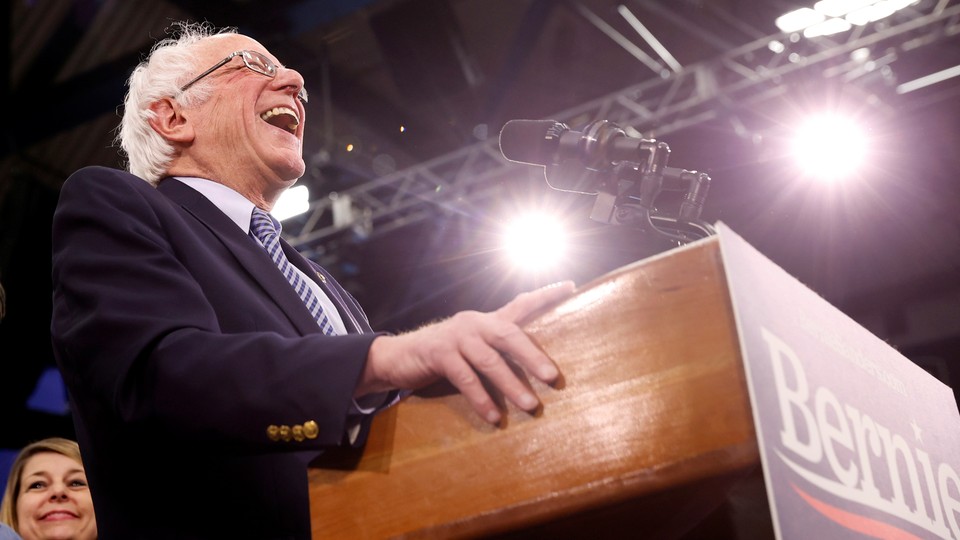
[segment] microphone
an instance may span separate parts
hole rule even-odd
[[[606,120],[598,120],[587,125],[582,132],[572,131],[566,124],[553,120],[520,120],[507,121],[500,132],[499,140],[502,157],[512,162],[544,167],[545,178],[549,187],[562,191],[597,196],[591,218],[600,222],[622,224],[639,223],[642,229],[653,230],[674,240],[685,242],[690,240],[690,229],[699,236],[714,234],[712,227],[699,220],[711,179],[707,174],[666,166],[671,151],[667,144],[656,140],[630,137],[619,126]],[[671,217],[656,208],[654,202],[663,191],[685,191],[676,216]],[[654,221],[676,224],[675,231],[658,224]]]
[[[641,163],[650,159],[651,155],[657,148],[658,143],[653,140],[629,137],[620,127],[606,120],[598,120],[587,125],[582,132],[572,131],[566,124],[553,120],[509,120],[502,128],[499,141],[502,154],[507,160],[518,163],[543,166],[558,165],[571,160],[578,161],[588,169],[602,170],[621,162]]]

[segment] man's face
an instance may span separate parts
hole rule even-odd
[[[286,188],[304,174],[305,168],[302,152],[305,110],[297,95],[303,84],[303,78],[298,72],[284,67],[258,42],[243,35],[225,35],[206,39],[197,45],[196,75],[236,51],[247,50],[261,53],[279,67],[276,76],[272,78],[247,68],[240,57],[233,58],[226,64],[204,78],[203,82],[212,85],[212,96],[198,108],[186,110],[188,121],[193,122],[196,138],[184,151],[203,164],[203,168],[216,175],[232,175],[234,179],[261,178],[272,186]]]

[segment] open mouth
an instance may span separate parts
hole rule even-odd
[[[275,107],[260,114],[261,119],[274,126],[285,130],[295,135],[300,122],[296,112],[288,107]]]

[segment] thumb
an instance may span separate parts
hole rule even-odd
[[[531,291],[522,293],[496,311],[496,314],[513,322],[517,322],[531,313],[549,305],[571,296],[575,289],[574,281],[562,281]]]

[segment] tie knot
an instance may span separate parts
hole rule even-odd
[[[270,214],[259,208],[254,207],[251,220],[251,230],[258,239],[265,242],[265,238],[272,236],[278,236],[280,232],[280,224],[276,223]]]

